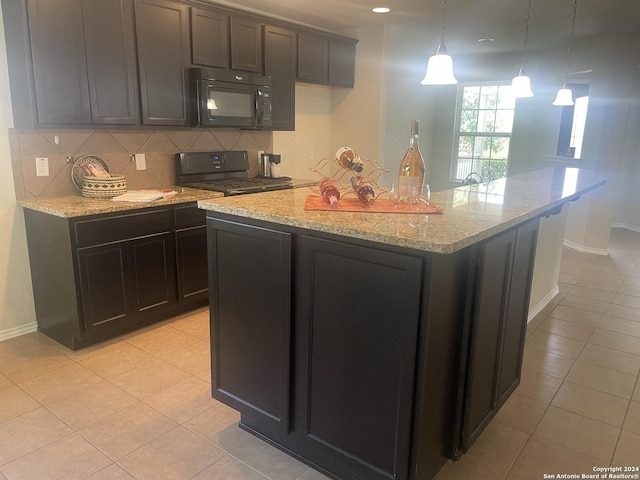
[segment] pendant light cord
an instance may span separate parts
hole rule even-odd
[[[442,5],[441,26],[441,36],[440,43],[444,43],[445,34],[446,16],[446,0],[443,0]]]
[[[565,84],[566,86],[566,81],[568,80],[570,65],[573,41],[575,33],[575,28],[577,8],[578,0],[574,0],[573,13],[572,12],[570,37],[569,42],[567,54],[567,66]]]
[[[530,19],[532,0],[528,0],[528,3],[526,13],[525,31],[523,52],[522,61],[520,72],[522,73],[525,64],[528,42],[528,38]]]

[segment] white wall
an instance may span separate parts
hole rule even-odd
[[[528,320],[532,320],[559,292],[558,279],[568,212],[568,206],[564,206],[560,214],[541,219],[539,228],[531,289]]]
[[[296,88],[296,130],[292,132],[273,132],[273,153],[282,154],[281,165],[282,175],[300,179],[319,179],[318,175],[309,170],[324,158],[333,157],[335,152],[331,140],[331,118],[332,92],[331,87],[326,86],[297,83]],[[310,149],[314,151],[311,159]]]
[[[283,175],[299,178],[320,179],[320,175],[312,171],[323,159],[332,158],[339,147],[348,146],[352,148],[364,159],[374,159],[383,164],[382,152],[383,126],[385,116],[383,112],[385,95],[383,87],[384,81],[383,74],[384,30],[383,26],[372,26],[343,33],[359,40],[356,47],[355,84],[353,89],[324,86],[300,83],[296,83],[296,126],[294,132],[273,132],[273,151],[282,155],[282,169]],[[330,173],[331,169],[325,169],[325,173]]]
[[[384,122],[384,103],[385,97],[383,72],[384,58],[384,28],[381,24],[346,33],[350,36],[359,39],[356,49],[355,78],[353,89],[343,88],[334,88],[332,92],[332,117],[331,140],[332,145],[335,149],[345,146],[351,147],[364,159],[373,159],[382,164],[384,160],[382,153],[382,130]]]
[[[4,29],[0,13],[0,230],[2,234],[0,238],[0,341],[35,329],[35,316],[24,221],[21,208],[16,206],[15,194],[7,129],[12,127],[12,119],[5,43],[4,42]]]

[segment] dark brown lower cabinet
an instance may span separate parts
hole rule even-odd
[[[210,220],[208,228],[209,236],[209,259],[211,294],[211,334],[216,340],[211,352],[213,397],[251,416],[264,429],[277,434],[285,434],[289,431],[290,365],[291,235],[287,233],[220,220]]]
[[[534,258],[539,223],[536,219],[485,242],[480,246],[479,270],[477,278],[475,307],[470,327],[470,347],[465,393],[465,402],[461,446],[462,451],[467,451],[511,394],[519,384],[522,362]]]
[[[64,218],[26,209],[25,218],[37,320],[39,330],[74,350],[205,304],[208,300],[206,280],[206,231],[203,223],[205,218],[193,203],[188,205],[158,207],[84,217]]]
[[[299,242],[295,348],[296,371],[295,412],[295,441],[306,447],[310,460],[337,457],[343,462],[332,469],[344,478],[408,478],[414,379],[424,258],[302,235]]]
[[[519,382],[537,229],[537,219],[449,255],[440,255],[210,212],[207,216],[212,340],[212,396],[240,411],[242,427],[324,473],[339,480],[428,480],[434,477],[448,458],[454,458],[468,448]]]

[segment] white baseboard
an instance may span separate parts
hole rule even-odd
[[[563,243],[565,246],[583,253],[588,253],[606,256],[608,255],[608,249],[600,249],[588,247],[583,246],[570,241],[565,239]]]
[[[6,330],[0,331],[0,342],[6,340],[23,335],[29,333],[37,331],[37,322],[33,322],[28,324],[17,327],[11,328]]]
[[[529,322],[543,310],[551,301],[554,297],[560,293],[559,287],[557,284],[540,302],[532,308],[530,306],[528,315],[527,322]]]
[[[632,231],[636,232],[640,232],[640,227],[638,226],[628,224],[624,223],[612,223],[611,227],[614,228],[621,228]]]

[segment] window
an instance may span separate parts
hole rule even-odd
[[[462,85],[459,92],[458,111],[458,122],[451,176],[453,180],[464,181],[471,173],[481,177],[483,181],[494,178],[506,177],[515,105],[515,100],[511,93],[510,84]]]
[[[589,86],[585,84],[567,84],[567,88],[572,90],[575,105],[562,107],[561,120],[556,154],[559,156],[578,159],[581,159],[582,146],[588,106],[588,96]]]

